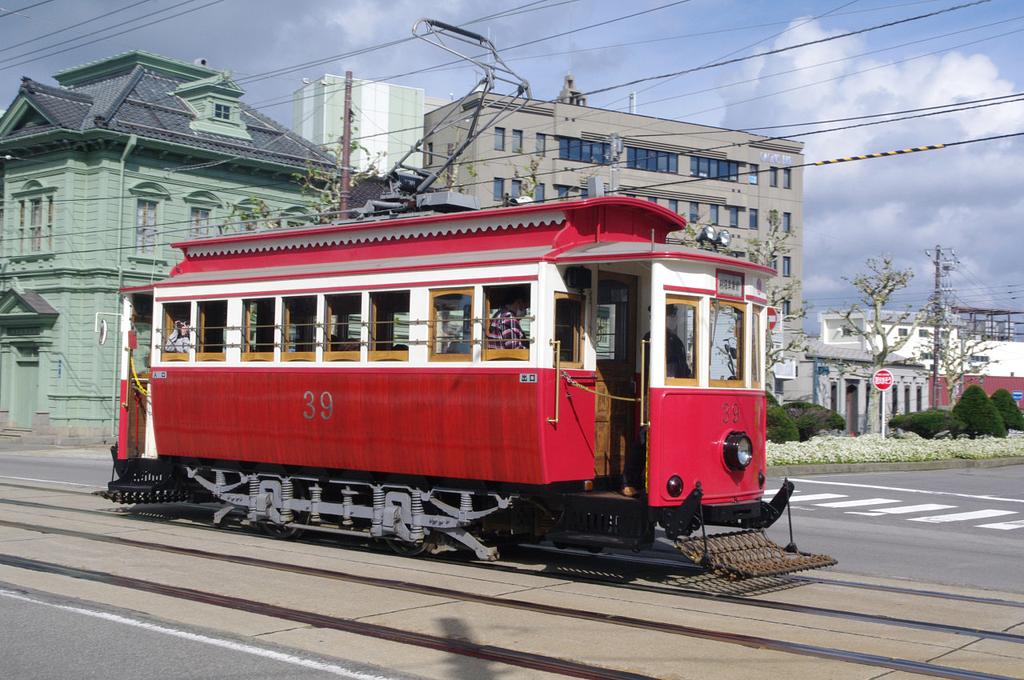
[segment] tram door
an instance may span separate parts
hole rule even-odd
[[[636,396],[636,311],[637,277],[603,271],[599,276],[594,339],[597,353],[596,390],[601,393],[631,399],[627,401],[597,396],[595,408],[595,476],[622,476],[626,454],[634,436],[635,403],[630,400]]]

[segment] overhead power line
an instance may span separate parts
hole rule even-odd
[[[55,0],[39,0],[41,1],[13,10],[0,10],[0,18],[2,18],[13,15],[21,15],[22,12],[53,2]]]

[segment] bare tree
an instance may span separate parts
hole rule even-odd
[[[309,201],[311,213],[309,220],[314,223],[327,224],[340,219],[337,212],[341,204],[342,184],[342,150],[340,142],[330,149],[330,155],[334,163],[330,165],[308,164],[305,173],[295,174],[295,179],[300,183],[302,191]],[[384,158],[384,153],[378,153],[370,162],[366,169],[351,175],[350,182],[352,187],[369,178],[380,176],[379,164]],[[369,155],[369,150],[357,141],[352,141],[351,146],[352,151],[360,150]]]
[[[955,403],[957,394],[961,391],[963,379],[966,375],[983,371],[987,365],[987,360],[979,359],[980,353],[990,351],[995,344],[980,334],[968,333],[961,327],[955,329],[955,339],[952,333],[940,343],[938,357],[932,357],[928,348],[921,348],[914,359],[922,363],[931,359],[938,362],[939,373],[944,377],[947,400],[951,406]],[[924,320],[926,325],[932,325],[932,318]]]
[[[891,356],[905,346],[914,335],[922,320],[922,315],[910,307],[898,312],[886,313],[885,309],[896,292],[905,289],[913,277],[913,269],[896,270],[890,257],[884,256],[880,258],[870,258],[865,262],[868,271],[846,280],[857,289],[861,300],[844,310],[835,311],[843,321],[843,329],[846,334],[860,338],[871,357],[872,371],[880,369],[891,362]],[[874,415],[877,411],[875,390],[868,389],[866,432],[874,431]],[[896,331],[897,327],[910,323],[912,327],[908,335],[900,336]]]

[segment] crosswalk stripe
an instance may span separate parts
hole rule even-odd
[[[846,498],[846,495],[838,494],[831,494],[826,493],[822,494],[813,494],[804,496],[798,495],[794,495],[790,500],[791,503],[796,502],[805,502],[821,500],[826,500],[838,498]]]
[[[872,511],[873,513],[884,514],[908,514],[918,512],[931,512],[931,511],[955,508],[956,506],[937,504],[919,504],[921,505],[904,506],[888,508],[878,508]]]
[[[1013,520],[1015,521],[1001,522],[981,525],[977,525],[977,528],[982,528],[1004,530],[1024,529],[1024,520]]]
[[[940,523],[971,520],[1015,514],[1017,514],[1013,511],[1003,510],[981,510],[975,511],[943,515],[924,517],[911,518],[910,521],[934,523]]]
[[[822,503],[816,504],[821,507],[842,508],[871,506],[882,505],[901,502],[897,500],[880,498],[871,498],[873,499],[852,500],[831,502],[827,503]]]

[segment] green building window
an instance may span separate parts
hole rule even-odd
[[[214,107],[214,117],[221,120],[231,120],[231,108],[229,105],[217,103]]]
[[[190,234],[190,238],[202,238],[208,236],[210,232],[210,224],[211,212],[208,208],[191,207]]]
[[[136,229],[136,254],[155,254],[157,230],[156,220],[158,201],[146,199],[138,199],[137,204]]]

